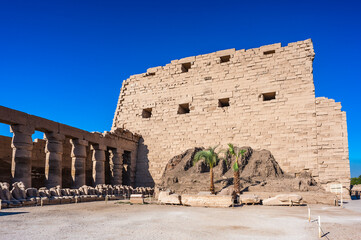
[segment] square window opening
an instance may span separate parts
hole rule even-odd
[[[188,102],[187,104],[179,104],[178,110],[177,114],[187,114],[191,111],[190,110]]]
[[[229,107],[230,106],[229,99],[230,98],[225,98],[223,99],[219,99],[218,102],[218,107],[223,107],[221,108],[225,107]]]
[[[263,52],[264,55],[274,54],[275,52],[275,50],[271,50]]]
[[[188,72],[189,70],[190,68],[191,70],[191,63],[183,63],[181,68],[182,72]]]
[[[145,108],[147,109],[143,109],[142,114],[142,118],[151,118],[152,114],[152,108]]]
[[[276,92],[271,92],[267,93],[263,93],[262,95],[263,99],[263,101],[270,101],[276,99]]]
[[[147,76],[155,76],[156,73],[154,72],[151,72],[147,73]]]
[[[226,56],[224,56],[220,57],[220,63],[230,62],[228,61],[230,61],[230,57],[232,56],[228,55]]]

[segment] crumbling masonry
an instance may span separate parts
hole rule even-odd
[[[247,50],[230,49],[203,55],[175,60],[165,66],[148,69],[146,73],[132,76],[123,83],[113,123],[113,129],[125,128],[142,136],[138,149],[136,181],[137,185],[147,186],[158,182],[168,160],[175,155],[195,146],[214,146],[220,143],[220,148],[225,147],[227,143],[233,143],[239,146],[250,146],[256,149],[269,149],[284,171],[296,174],[305,170],[311,172],[317,181],[328,191],[331,183],[340,183],[349,187],[350,175],[348,152],[346,113],[341,111],[341,105],[333,100],[322,97],[316,98],[313,77],[313,65],[314,53],[312,41],[308,40],[291,43],[283,48],[280,43]]]

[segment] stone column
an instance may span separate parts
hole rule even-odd
[[[45,187],[50,188],[55,187],[62,184],[62,163],[63,145],[63,141],[65,138],[65,136],[54,132],[45,133],[46,146],[45,147],[46,158],[45,165]]]
[[[105,158],[106,160],[105,154],[105,150],[108,148],[104,145],[96,144],[92,144],[91,148],[93,151],[92,159],[93,163],[93,172],[92,174],[93,178],[93,182],[95,186],[99,184],[105,184]]]
[[[12,153],[12,164],[11,168],[12,182],[16,182],[21,181],[23,182],[26,188],[31,188],[31,159],[33,146],[32,135],[35,131],[34,127],[25,125],[11,125],[10,129],[13,135],[11,146],[13,150]]]
[[[123,160],[123,156],[122,156],[124,151],[120,149],[110,149],[109,151],[110,155],[109,157],[110,173],[111,175],[110,180],[112,185],[122,185],[122,180]]]
[[[87,155],[86,148],[88,145],[88,141],[84,140],[76,139],[71,139],[70,141],[72,145],[72,150],[71,154],[72,160],[71,170],[72,182],[71,187],[75,189],[80,187],[86,184],[85,163]]]

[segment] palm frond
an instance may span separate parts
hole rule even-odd
[[[230,143],[228,145],[229,149],[228,149],[230,153],[230,154],[234,156],[235,154],[234,145]]]
[[[218,163],[219,159],[218,155],[215,151],[215,149],[219,146],[214,146],[216,147],[210,147],[206,150],[200,151],[195,154],[193,161],[193,165],[195,165],[195,163],[201,160],[204,160],[207,165],[211,168],[213,168]]]
[[[243,149],[240,149],[238,152],[238,158],[240,156],[244,156],[244,153],[247,151]]]
[[[211,157],[211,155],[210,151],[206,150],[202,150],[204,151],[200,151],[195,154],[193,161],[193,165],[196,165],[194,164],[201,160],[204,159],[206,162],[207,163]]]

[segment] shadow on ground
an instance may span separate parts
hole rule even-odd
[[[0,217],[5,216],[13,215],[22,214],[29,213],[27,212],[0,212]]]

